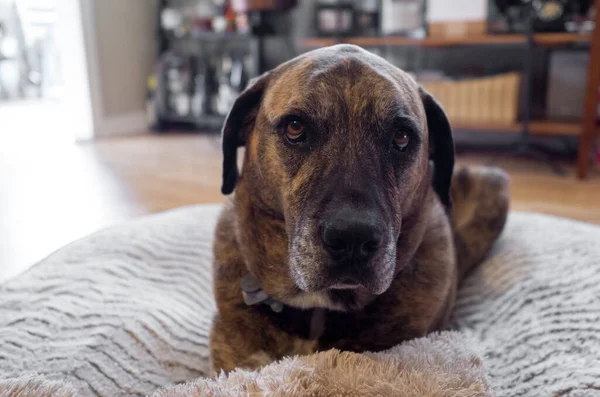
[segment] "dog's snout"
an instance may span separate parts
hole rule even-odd
[[[324,247],[330,254],[336,263],[343,261],[364,262],[371,258],[381,245],[383,234],[381,222],[371,211],[361,211],[344,208],[325,218],[321,223],[321,236]]]

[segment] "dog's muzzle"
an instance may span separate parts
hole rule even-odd
[[[348,289],[362,285],[361,274],[361,268],[367,267],[380,249],[385,239],[385,233],[381,217],[374,211],[366,209],[358,209],[347,206],[343,206],[327,213],[320,223],[319,232],[323,247],[330,257],[328,264],[331,274],[338,281],[331,287],[339,289]]]

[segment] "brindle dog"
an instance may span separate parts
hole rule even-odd
[[[380,350],[440,328],[448,318],[454,302],[457,284],[464,273],[483,257],[503,227],[508,203],[506,177],[495,172],[463,170],[455,175],[456,184],[451,192],[454,162],[454,147],[450,124],[440,105],[407,74],[381,58],[355,46],[339,45],[306,53],[257,78],[237,99],[223,127],[223,194],[236,193],[225,205],[217,227],[214,248],[214,291],[218,308],[211,334],[211,369],[229,371],[237,367],[256,368],[288,355],[305,354],[331,348],[355,351]],[[249,272],[268,296],[284,304],[283,311],[275,312],[267,305],[245,305],[240,282]],[[482,180],[498,194],[469,206],[464,198],[476,196]],[[458,212],[468,214],[466,222],[456,222],[451,215],[452,197],[460,197]],[[238,175],[236,152],[241,145],[246,147],[242,175]],[[469,221],[477,211],[485,212],[475,223]],[[466,241],[460,230],[467,230],[473,241]]]

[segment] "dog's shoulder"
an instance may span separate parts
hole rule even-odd
[[[240,281],[246,272],[243,260],[239,248],[239,244],[236,237],[237,233],[237,220],[234,201],[231,198],[224,202],[215,230],[215,236],[213,246],[213,283],[215,296],[218,306],[226,306],[234,304],[239,304],[242,300]]]
[[[236,244],[235,232],[236,226],[236,221],[235,204],[234,199],[230,196],[223,204],[220,212],[215,230],[214,245],[215,254],[220,254],[225,245]]]
[[[450,257],[454,257],[452,241],[452,230],[449,209],[445,206],[434,192],[431,189],[424,207],[426,215],[426,227],[424,236],[420,248],[421,253],[426,253],[436,257],[440,256],[444,258],[448,257],[448,253],[451,252]]]

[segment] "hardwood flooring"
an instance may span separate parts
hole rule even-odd
[[[223,200],[220,191],[221,159],[218,136],[202,135],[145,135],[77,145],[63,142],[53,144],[48,141],[40,144],[34,139],[12,144],[0,144],[0,282],[17,274],[68,242],[119,221],[184,205],[219,202]],[[537,211],[600,224],[600,175],[596,172],[586,181],[576,181],[572,167],[566,177],[556,176],[543,165],[513,159],[498,163],[511,174],[512,206],[514,210]],[[489,157],[478,155],[462,155],[458,162],[471,164],[487,162]]]

